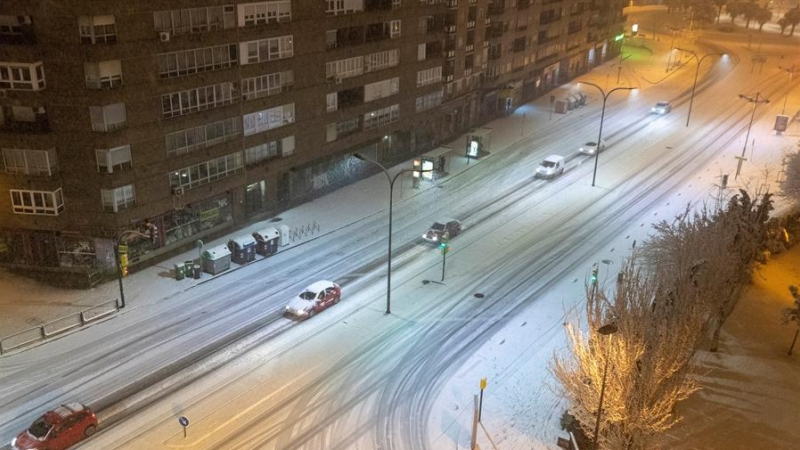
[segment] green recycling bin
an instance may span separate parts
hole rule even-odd
[[[184,263],[184,267],[185,275],[188,277],[192,277],[194,262],[193,260],[185,260]]]
[[[185,265],[179,264],[174,264],[175,278],[177,280],[183,280],[185,276]]]

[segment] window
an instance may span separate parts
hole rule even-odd
[[[225,105],[232,103],[237,95],[236,85],[232,82],[220,83],[222,84],[200,87],[164,95],[162,95],[162,116],[165,118],[180,116]]]
[[[64,205],[62,189],[59,188],[54,191],[41,191],[21,190],[11,189],[10,191],[12,202],[12,209],[15,214],[46,215],[50,215],[55,216],[64,211]]]
[[[178,155],[188,153],[192,151],[205,148],[219,143],[228,141],[241,134],[242,121],[238,116],[227,119],[171,133],[166,135],[166,152],[168,156]]]
[[[442,68],[443,67],[439,66],[428,69],[422,70],[417,72],[417,87],[428,85],[441,82]]]
[[[397,66],[399,62],[398,55],[398,50],[394,49],[395,50],[390,50],[378,52],[366,55],[364,64],[366,72],[372,72],[391,67]]]
[[[93,131],[106,132],[114,131],[123,128],[127,125],[126,110],[124,102],[101,107],[90,106],[90,113]]]
[[[47,150],[9,149],[2,149],[3,159],[6,173],[16,173],[30,175],[52,175],[58,170],[56,152],[55,148]]]
[[[86,86],[91,89],[111,88],[122,85],[122,73],[120,60],[111,60],[94,63],[84,63]]]
[[[79,26],[79,33],[81,42],[85,44],[106,43],[116,43],[116,32],[115,17],[112,15],[106,15],[104,16],[82,16],[78,18]]]
[[[326,64],[326,77],[329,79],[340,79],[352,77],[360,75],[364,73],[364,56],[358,56],[351,58],[328,62]]]
[[[240,64],[242,65],[280,59],[288,58],[293,56],[293,35],[283,36],[255,41],[250,41],[241,43],[240,48]]]
[[[272,129],[274,129],[294,122],[294,103],[280,106],[244,115],[243,120],[244,135],[248,136]]]
[[[210,47],[201,48],[169,53],[159,54],[158,57],[159,73],[161,78],[168,78],[182,76],[206,71],[222,69],[234,66],[238,63],[237,50],[237,43]]]
[[[326,94],[326,112],[332,112],[338,110],[338,93],[336,92]]]
[[[401,34],[401,21],[399,20],[394,20],[390,21],[390,38],[392,39],[399,38]]]
[[[360,12],[364,11],[364,0],[326,0],[326,15],[339,15]]]
[[[355,117],[338,122],[327,125],[327,142],[331,142],[356,132],[359,130],[360,117]]]
[[[24,63],[20,63],[0,62],[0,88],[14,90],[29,90],[38,91],[45,88],[45,80],[42,61],[28,64]]]
[[[364,101],[367,102],[390,96],[399,93],[399,77],[390,79],[368,84],[364,86]]]
[[[443,95],[443,91],[440,89],[438,90],[420,97],[416,97],[416,112],[421,112],[435,107],[441,105]]]
[[[238,23],[240,27],[279,22],[287,22],[291,20],[291,0],[282,0],[278,1],[274,1],[255,3],[238,4]]]
[[[0,15],[0,44],[24,45],[37,44],[37,38],[31,15]]]
[[[245,162],[247,165],[256,164],[265,160],[279,156],[279,155],[284,157],[293,154],[294,146],[294,136],[289,136],[282,139],[269,142],[245,149]]]
[[[396,104],[364,114],[364,122],[363,129],[367,130],[379,127],[399,120],[399,105]]]
[[[233,5],[225,5],[223,6],[216,6],[187,9],[182,9],[158,11],[154,12],[154,24],[156,32],[167,32],[174,35],[178,35],[207,32],[217,30],[234,28],[236,20],[235,10]]]
[[[124,169],[129,169],[132,167],[131,160],[131,154],[130,145],[123,146],[110,149],[97,149],[96,154],[97,164],[99,172],[113,173],[115,170],[120,171]]]
[[[133,185],[127,185],[115,189],[107,190],[105,189],[101,190],[101,195],[104,211],[109,212],[116,212],[123,211],[136,205],[135,189]]]
[[[242,151],[217,158],[170,173],[169,177],[170,187],[175,188],[191,189],[235,174],[243,170]]]
[[[293,82],[293,71],[288,71],[272,73],[242,80],[242,96],[245,100],[249,100],[264,97],[281,93],[284,87],[292,86]]]

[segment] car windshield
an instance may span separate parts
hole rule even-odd
[[[40,418],[34,422],[28,430],[31,435],[39,439],[42,439],[46,437],[52,427],[52,424],[48,423],[44,418]]]
[[[299,295],[300,298],[304,300],[313,300],[315,299],[317,294],[315,292],[309,291],[305,291],[300,294]]]
[[[556,166],[555,165],[555,163],[550,161],[549,161],[546,160],[541,163],[541,166],[548,168]]]
[[[663,108],[669,105],[668,104],[667,102],[658,102],[656,106],[660,108]]]
[[[436,222],[431,226],[431,230],[438,231],[443,231],[445,227],[444,225],[438,222]]]
[[[585,145],[585,146],[590,147],[595,147],[597,144],[594,142],[587,142]]]

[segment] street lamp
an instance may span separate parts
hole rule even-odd
[[[604,116],[607,99],[613,92],[620,90],[635,90],[635,87],[618,87],[611,90],[607,93],[598,85],[590,82],[582,81],[580,83],[586,84],[599,90],[603,98],[603,102],[599,132],[597,144],[597,150],[595,153],[595,162],[592,182],[591,186],[595,187],[596,174],[598,165],[599,155],[602,143],[602,135]]]
[[[779,69],[789,74],[790,78],[790,84],[787,90],[785,97],[782,111],[781,115],[785,115],[785,112],[789,93],[791,89],[791,84],[793,81],[793,77],[796,72],[794,64],[789,68],[779,66]]]
[[[382,165],[375,161],[367,159],[358,153],[354,153],[353,156],[357,159],[361,161],[373,164],[380,168],[388,178],[390,189],[389,214],[388,256],[387,261],[387,284],[386,307],[386,315],[391,314],[390,306],[391,290],[391,273],[392,251],[392,221],[393,199],[393,186],[398,177],[404,173],[411,172],[431,172],[433,169],[422,170],[404,169],[399,172],[393,177],[391,177],[387,169]]]
[[[696,73],[694,78],[694,82],[690,99],[690,104],[688,113],[687,118],[686,125],[688,128],[691,114],[696,87],[698,77],[699,73],[699,69],[701,64],[704,59],[710,56],[725,56],[725,53],[710,53],[705,55],[701,58],[698,58],[697,54],[694,51],[676,47],[675,50],[684,51],[682,52],[691,53],[697,62]]]
[[[593,446],[593,450],[597,450],[598,447],[599,433],[604,396],[607,372],[608,368],[608,363],[610,356],[610,345],[607,345],[607,348],[601,385],[601,389],[594,433]],[[618,331],[618,327],[615,324],[611,323],[602,326],[596,331],[600,334],[606,336],[610,336]]]
[[[763,97],[760,97],[760,92],[753,98],[740,94],[738,98],[745,100],[754,104],[754,108],[750,120],[744,143],[742,154],[738,161],[736,174],[735,175],[735,180],[740,173],[741,167],[744,160],[749,136],[756,111],[757,107],[760,103],[768,104],[769,100]]]
[[[152,234],[149,235],[135,230],[124,230],[114,238],[114,250],[116,265],[120,294],[120,301],[119,308],[122,309],[126,307],[122,277],[122,269],[120,261],[120,256],[119,247],[124,238],[126,238],[131,235],[135,236],[144,237],[150,239],[154,238]],[[156,229],[151,225],[151,234]],[[126,240],[123,242],[127,242],[127,238]]]

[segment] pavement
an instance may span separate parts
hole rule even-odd
[[[29,330],[119,297],[119,286],[116,281],[108,282],[87,290],[75,290],[53,287],[0,270],[0,338]],[[466,134],[443,145],[453,149],[448,155],[447,175],[434,182],[422,182],[418,189],[414,188],[410,176],[403,176],[395,190],[395,203],[410,200],[423,190],[434,189],[439,182],[480,166],[482,161],[502,152],[534,134],[561,126],[577,114],[599,114],[602,101],[596,90],[584,89],[589,96],[589,104],[564,114],[552,114],[549,94],[520,107],[511,115],[491,121],[483,126],[492,130],[489,154],[478,160],[469,160],[464,156]],[[277,225],[285,225],[295,229],[319,223],[319,232],[287,245],[296,246],[386,210],[388,190],[385,174],[379,173],[320,198],[281,213]],[[611,88],[617,86],[616,77],[620,77],[620,85],[634,85],[642,89],[654,88],[665,92],[679,88],[668,85],[678,77],[686,77],[693,64],[666,72],[666,53],[672,43],[659,39],[633,39],[625,45],[625,54],[630,54],[619,70],[617,59],[611,61],[578,78]],[[120,313],[166,301],[174,295],[200,283],[206,283],[242,267],[232,263],[230,271],[214,276],[204,273],[202,279],[175,280],[171,270],[174,264],[199,257],[198,250],[192,250],[131,274],[123,280],[127,308]],[[743,173],[758,173],[765,167],[771,167],[770,181],[779,170],[782,159],[787,152],[795,150],[800,136],[800,120],[793,120],[788,131],[779,136],[771,131],[774,115],[768,114],[753,124],[752,136],[758,143],[758,160],[745,162]],[[253,232],[276,224],[272,218],[232,232],[228,235],[205,244],[209,246],[225,244],[230,237]],[[784,294],[759,291],[755,296],[767,302],[773,297],[772,309],[785,304],[788,291]],[[788,267],[800,267],[797,257],[799,246],[792,251],[795,257],[778,257],[772,264]],[[573,81],[550,92],[560,99],[574,92],[579,86]],[[343,214],[320,217],[319,204],[337,204]],[[737,357],[748,358],[755,364],[759,363],[758,352],[764,349],[754,347],[741,350]],[[788,104],[800,106],[800,88],[787,93]],[[387,169],[392,173],[411,167],[411,160]],[[482,440],[482,448],[494,448],[492,440]],[[684,105],[671,113],[683,115],[687,112]],[[776,396],[756,401],[783,401]],[[736,335],[731,330],[722,341]],[[778,333],[780,329],[776,321],[773,332]],[[686,433],[691,434],[695,431],[687,428]],[[575,149],[564,149],[567,154]],[[681,447],[686,448],[713,448],[709,447]],[[796,365],[796,356],[790,362]],[[714,419],[704,415],[706,421]],[[764,448],[754,444],[751,448]],[[79,328],[70,332],[81,332]]]

